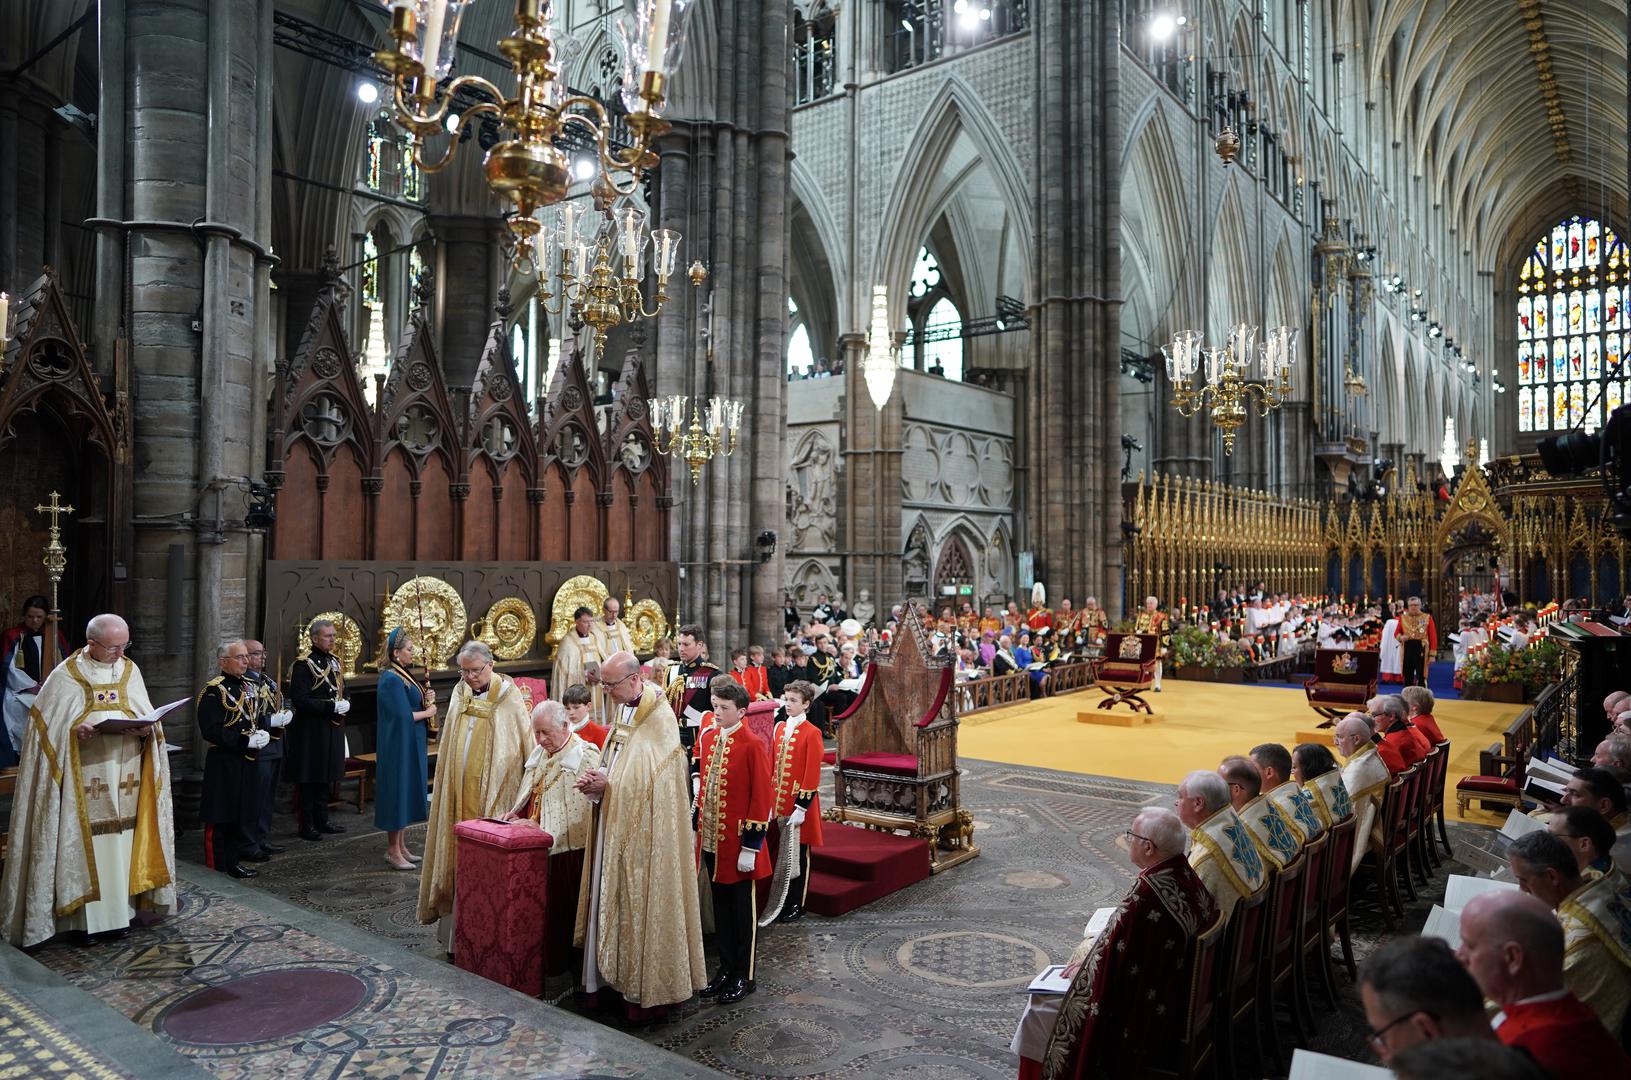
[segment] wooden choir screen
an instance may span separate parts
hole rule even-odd
[[[560,362],[535,422],[519,389],[503,320],[492,324],[472,386],[449,390],[425,311],[415,309],[373,406],[367,401],[346,335],[341,288],[336,280],[323,289],[294,357],[279,365],[270,426],[267,481],[277,493],[277,520],[271,532],[271,559],[537,561],[541,560],[669,559],[669,509],[667,462],[655,453],[647,379],[637,355],[631,353],[602,418],[580,363],[571,355]]]

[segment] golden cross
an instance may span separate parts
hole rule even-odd
[[[112,791],[102,778],[98,776],[94,776],[86,786],[86,791],[90,796],[92,800],[101,800],[102,793]]]
[[[46,505],[39,505],[35,507],[36,512],[50,515],[51,522],[50,527],[54,535],[59,531],[59,515],[72,515],[76,509],[70,505],[65,506],[60,503],[60,497],[58,492],[54,490],[50,494],[50,503]]]
[[[124,777],[119,785],[119,792],[123,795],[128,795],[136,793],[139,789],[141,785],[140,778],[133,773]]]

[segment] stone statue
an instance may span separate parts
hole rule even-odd
[[[852,616],[865,627],[872,627],[876,613],[876,609],[870,598],[870,590],[862,587],[859,591],[858,597],[851,611]]]

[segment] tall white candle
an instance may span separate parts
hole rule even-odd
[[[428,0],[425,25],[421,39],[422,47],[422,62],[424,66],[426,79],[433,81],[437,78],[436,69],[441,49],[441,43],[447,0]]]
[[[8,329],[9,305],[9,295],[0,291],[0,341],[9,340]]]
[[[671,0],[652,0],[653,8],[647,44],[648,48],[647,71],[663,72],[669,25]]]

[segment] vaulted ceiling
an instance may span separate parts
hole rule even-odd
[[[1370,87],[1377,101],[1386,102],[1411,158],[1412,171],[1433,183],[1433,203],[1442,203],[1461,235],[1474,238],[1480,267],[1506,261],[1508,251],[1544,219],[1583,209],[1623,218],[1627,180],[1627,6],[1624,0],[1337,0],[1339,26],[1363,43]]]

